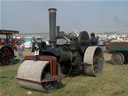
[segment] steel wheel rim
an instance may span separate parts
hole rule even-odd
[[[116,53],[112,54],[112,60],[113,64],[123,64],[124,62],[124,57],[122,53]]]
[[[61,82],[61,80],[56,80],[54,81],[44,82],[43,81],[42,86],[46,93],[47,91],[47,93],[55,91],[58,87]],[[42,75],[43,76],[42,80],[45,79],[49,79],[51,77],[50,72],[50,70],[47,70],[47,73],[45,70],[47,69],[44,69],[44,71]],[[61,65],[57,64],[57,75],[61,74],[61,71],[60,66]],[[49,67],[50,68],[49,66],[44,67],[47,68]],[[49,65],[50,65],[50,64],[49,63]]]
[[[100,70],[100,67],[102,67],[102,62],[103,62],[103,56],[102,56],[103,54],[100,53],[99,54],[97,53],[94,55],[94,60],[93,60],[93,70],[94,70],[95,74],[99,74],[101,70]],[[98,54],[98,55],[97,54]],[[97,56],[96,55],[97,55]]]
[[[57,89],[58,85],[58,82],[56,81],[52,81],[48,82],[42,83],[42,85],[46,92],[51,92]]]

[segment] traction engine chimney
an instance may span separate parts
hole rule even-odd
[[[49,8],[51,9],[48,9],[49,13],[49,29],[50,41],[49,39],[50,45],[53,47],[51,48],[55,48],[56,44],[56,13],[57,9],[53,8]]]

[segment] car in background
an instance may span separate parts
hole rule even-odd
[[[24,48],[30,49],[31,47],[32,49],[32,43],[30,42],[25,42],[24,44]]]

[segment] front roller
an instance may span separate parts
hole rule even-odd
[[[84,71],[86,75],[94,76],[98,76],[102,73],[104,61],[103,53],[101,48],[97,46],[91,46],[87,48],[84,54],[84,60],[83,58],[84,66]]]
[[[39,91],[46,92],[50,92],[55,91],[61,82],[62,76],[60,68],[58,64],[57,65],[57,66],[52,65],[54,64],[50,64],[54,62],[52,61],[53,60],[49,61],[50,59],[48,60],[42,60],[44,61],[40,60],[36,61],[32,60],[25,60],[20,66],[17,73],[17,78],[21,86],[25,88],[32,89]],[[47,57],[45,58],[49,58],[51,57]],[[54,70],[55,68],[56,66],[56,70]]]

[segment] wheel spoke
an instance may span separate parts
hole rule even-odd
[[[49,81],[51,82],[46,82],[42,84],[46,91],[49,92],[53,90],[55,90],[58,85],[57,83],[59,82],[55,81]]]
[[[4,54],[7,54],[9,50],[6,48],[4,48]]]
[[[3,59],[2,62],[3,65],[5,65],[5,59]]]
[[[5,50],[4,50],[7,56],[10,55],[8,56],[12,55],[9,49],[5,48]]]
[[[99,61],[99,56],[95,56],[94,59],[93,63],[94,62],[93,66],[94,70],[94,72],[97,72],[98,71]]]
[[[1,58],[1,61],[4,57],[3,53],[0,58]]]

